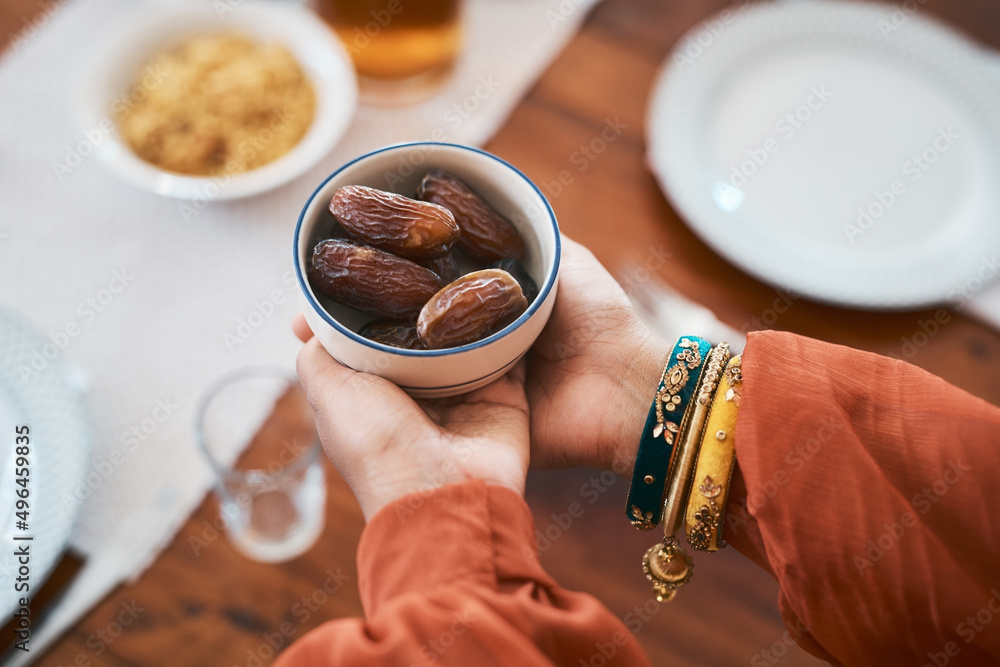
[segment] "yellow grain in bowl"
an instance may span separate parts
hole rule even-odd
[[[119,126],[124,139],[139,157],[165,170],[196,176],[241,173],[264,165],[288,153],[303,137],[314,119],[316,102],[313,86],[297,61],[285,47],[275,44],[260,44],[240,34],[219,34],[192,37],[177,46],[156,55],[138,72],[130,98],[135,101],[121,115]]]

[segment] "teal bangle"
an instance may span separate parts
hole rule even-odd
[[[651,530],[659,523],[663,510],[668,468],[674,446],[683,436],[687,422],[688,408],[697,388],[711,345],[703,339],[691,335],[679,338],[668,360],[643,429],[626,504],[626,514],[633,526],[643,530]]]

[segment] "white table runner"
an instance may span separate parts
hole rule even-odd
[[[96,437],[90,484],[66,491],[64,502],[86,502],[72,544],[86,554],[96,553],[129,513],[159,498],[161,528],[136,561],[139,570],[156,555],[201,500],[212,479],[191,438],[196,400],[214,379],[234,368],[265,363],[292,369],[298,347],[288,323],[300,305],[291,272],[291,234],[300,209],[317,184],[344,161],[387,143],[443,136],[448,141],[480,145],[497,130],[531,84],[574,33],[595,0],[469,0],[467,7],[467,48],[452,79],[432,100],[405,108],[360,108],[344,139],[320,165],[291,184],[259,197],[234,202],[214,202],[194,213],[181,202],[147,194],[119,181],[91,155],[65,173],[54,165],[78,163],[66,155],[87,138],[75,122],[70,97],[79,64],[105,34],[104,26],[143,5],[127,0],[75,0],[18,37],[0,64],[0,127],[4,128],[0,154],[0,301],[24,314],[58,346],[58,356],[83,369],[89,379],[88,399]],[[448,111],[462,104],[463,114]]]
[[[86,136],[75,124],[69,96],[78,64],[109,22],[138,7],[128,0],[73,0],[45,20],[43,26],[22,33],[0,63],[0,193],[0,301],[27,316],[60,348],[57,355],[83,369],[89,379],[89,401],[96,438],[90,483],[66,491],[65,501],[86,503],[72,545],[86,554],[95,554],[132,511],[158,499],[162,523],[135,562],[148,565],[201,500],[212,479],[191,438],[196,401],[212,380],[232,369],[256,363],[292,368],[299,345],[288,328],[299,303],[291,271],[291,233],[301,206],[317,184],[341,163],[380,145],[439,136],[459,143],[482,144],[496,131],[530,85],[573,34],[596,0],[469,0],[467,51],[448,86],[432,99],[410,108],[360,108],[343,141],[320,165],[293,183],[260,197],[231,202],[213,202],[195,213],[182,202],[147,194],[117,180],[90,155],[66,174],[56,167]],[[1000,285],[978,293],[968,310],[1000,327]],[[477,94],[476,104],[465,104],[466,119],[448,111]],[[662,313],[652,313],[652,320],[663,329]]]

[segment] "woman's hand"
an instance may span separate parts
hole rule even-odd
[[[670,348],[650,332],[639,319],[621,287],[585,247],[563,236],[563,251],[559,290],[552,316],[529,355],[527,390],[531,409],[532,466],[546,468],[584,465],[613,471],[624,476],[630,476],[642,429]]]
[[[415,401],[392,383],[374,375],[356,372],[336,362],[318,342],[300,313],[292,327],[305,344],[298,356],[298,374],[316,415],[319,434],[326,453],[352,489],[367,520],[386,505],[407,494],[473,479],[505,486],[522,495],[528,466],[528,407],[524,389],[524,365],[522,361],[502,378],[479,390],[453,398]]]
[[[298,373],[316,414],[319,431],[326,453],[353,490],[367,519],[392,501],[410,493],[476,478],[523,493],[529,454],[529,400],[532,463],[543,468],[589,465],[629,476],[641,430],[670,346],[652,335],[639,320],[622,289],[587,249],[563,236],[563,256],[558,297],[550,320],[529,354],[526,398],[524,361],[490,386],[454,398],[416,401],[386,379],[348,369],[331,358],[314,337],[300,314],[292,326],[305,344],[298,357]]]

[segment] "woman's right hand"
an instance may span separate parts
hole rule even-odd
[[[538,468],[585,466],[613,470],[617,475],[630,476],[642,429],[670,348],[668,344],[654,336],[639,319],[621,287],[587,248],[563,236],[559,290],[551,318],[530,352],[527,383],[531,422],[531,464]]]

